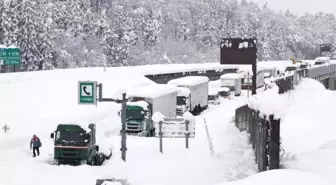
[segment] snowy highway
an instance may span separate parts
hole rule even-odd
[[[121,106],[113,103],[101,103],[96,106],[77,106],[77,80],[96,80],[104,84],[104,94],[114,94],[120,90],[154,83],[140,75],[154,69],[153,67],[134,67],[108,68],[105,72],[102,68],[58,70],[43,72],[8,74],[2,74],[0,80],[1,89],[0,94],[0,110],[1,124],[6,123],[10,128],[9,133],[0,132],[0,184],[9,185],[16,185],[27,184],[27,179],[40,179],[31,184],[37,185],[72,184],[93,185],[98,178],[119,178],[126,179],[133,185],[207,185],[239,183],[243,184],[251,179],[258,182],[265,178],[261,174],[255,175],[257,171],[254,153],[249,143],[247,134],[239,132],[233,122],[234,113],[236,108],[249,102],[245,92],[241,96],[230,99],[221,98],[221,105],[213,105],[196,118],[196,137],[190,140],[190,150],[185,150],[184,139],[163,139],[163,155],[159,151],[159,142],[157,138],[149,138],[134,136],[127,136],[127,160],[125,164],[120,158],[120,119],[117,114]],[[305,176],[305,172],[315,173],[332,182],[336,182],[332,175],[335,171],[336,163],[323,164],[319,163],[318,169],[329,171],[325,174],[317,170],[308,170],[316,166],[310,161],[309,167],[299,161],[304,159],[309,161],[316,158],[320,160],[327,157],[328,161],[335,161],[329,154],[333,154],[336,148],[329,144],[326,150],[320,151],[319,147],[333,140],[333,131],[335,127],[330,121],[333,115],[332,110],[326,108],[336,104],[336,97],[334,92],[325,90],[323,86],[314,80],[306,79],[290,94],[281,95],[282,99],[278,104],[285,104],[287,109],[281,129],[283,147],[287,150],[282,162],[284,166],[293,170],[290,174],[298,174],[297,178],[313,181],[309,176]],[[93,122],[97,124],[97,142],[102,150],[113,149],[113,157],[102,166],[93,167],[85,165],[76,167],[51,165],[52,161],[53,145],[50,133],[54,131],[57,124],[62,123],[80,123],[86,125]],[[32,152],[29,148],[29,141],[33,134],[37,134],[43,143],[40,156],[32,159]],[[266,172],[264,176],[270,173],[270,177],[285,176],[284,181],[290,176],[288,172]],[[306,157],[313,154],[315,158]],[[313,107],[319,107],[319,112]],[[313,95],[317,100],[312,100]],[[319,122],[322,116],[324,120]]]

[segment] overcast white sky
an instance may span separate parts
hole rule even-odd
[[[260,5],[262,5],[266,3],[267,2],[268,3],[268,7],[273,9],[276,10],[285,10],[289,9],[292,13],[302,15],[306,12],[313,13],[319,12],[321,11],[327,13],[332,13],[336,16],[336,0],[252,0],[250,1],[254,1]]]

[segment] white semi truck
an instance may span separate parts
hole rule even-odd
[[[242,83],[243,75],[238,73],[226,73],[228,74],[224,74],[220,77],[221,79],[221,88],[223,88],[225,87],[230,89],[230,91],[234,91],[234,95],[236,96],[240,96],[241,95]]]
[[[177,104],[177,106],[176,110],[177,114],[181,116],[182,115],[187,111],[191,112],[193,115],[197,115],[208,107],[208,90],[209,78],[205,76],[186,76],[188,77],[184,77],[172,80],[169,81],[168,84],[177,86],[179,89],[179,93],[176,100]]]
[[[251,73],[246,74],[246,73],[244,74],[242,73],[244,76],[242,80],[242,89],[246,90],[247,89],[252,89],[252,78],[253,74]],[[256,87],[257,89],[263,87],[264,87],[264,71],[260,70],[262,71],[257,71],[256,82]]]
[[[139,134],[143,136],[151,137],[155,136],[155,126],[152,117],[155,112],[159,112],[167,118],[176,118],[176,104],[177,90],[176,86],[169,85],[163,84],[154,84],[135,88],[131,89],[127,92],[128,101],[126,107],[126,119],[127,117],[126,126],[126,131],[129,133],[135,133]]]

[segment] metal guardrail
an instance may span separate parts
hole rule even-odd
[[[308,69],[308,73],[307,77],[310,78],[322,80],[330,77],[335,75],[336,71],[336,64],[323,64],[325,65],[315,66],[314,66]]]
[[[241,132],[245,131],[249,134],[249,138],[253,148],[255,152],[256,160],[257,165],[260,172],[273,169],[278,169],[280,164],[280,119],[274,119],[273,115],[267,116],[261,116],[258,110],[251,109],[247,104],[235,110],[235,122],[236,126]]]

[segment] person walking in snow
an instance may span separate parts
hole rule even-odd
[[[33,135],[33,139],[32,137],[30,144],[30,149],[33,149],[33,157],[37,157],[36,156],[35,150],[36,151],[38,156],[39,156],[40,152],[39,153],[39,148],[40,148],[42,144],[39,138],[35,135]]]

